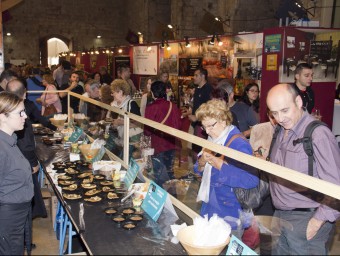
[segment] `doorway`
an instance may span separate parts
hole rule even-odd
[[[68,52],[69,50],[68,46],[61,40],[55,37],[52,38],[47,40],[48,57],[47,62],[48,66],[51,67],[51,65],[57,65],[59,62],[59,53],[64,52]]]
[[[59,62],[59,53],[62,52],[67,52],[72,50],[71,41],[71,40],[63,36],[55,34],[51,35],[50,35],[40,38],[39,42],[40,60],[40,64],[44,67],[50,66],[56,63],[57,65]]]

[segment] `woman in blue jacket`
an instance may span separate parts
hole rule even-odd
[[[203,176],[199,192],[198,193],[197,201],[202,201],[202,205],[200,214],[203,216],[207,214],[209,218],[215,213],[222,218],[230,216],[238,219],[241,207],[232,189],[238,187],[249,189],[257,186],[259,181],[256,170],[249,166],[225,156],[221,156],[206,149],[202,149],[198,159],[194,166],[194,171]],[[215,99],[202,104],[196,112],[196,117],[202,123],[202,127],[208,135],[208,140],[219,145],[227,145],[231,148],[240,152],[251,155],[252,151],[251,146],[247,140],[240,137],[232,138],[234,135],[242,133],[236,127],[232,125],[232,115],[224,101]],[[238,229],[234,222],[230,222],[231,226],[233,230]]]

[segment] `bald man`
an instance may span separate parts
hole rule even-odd
[[[316,200],[314,191],[307,188],[280,178],[273,175],[270,184],[270,189],[273,202],[276,210],[274,216],[287,221],[291,224],[280,227],[280,236],[278,239],[278,243],[273,249],[272,254],[287,255],[324,255],[328,254],[328,249],[326,244],[334,227],[334,222],[340,217],[340,213],[334,209],[329,204],[325,205],[325,200]],[[286,167],[302,173],[308,175],[308,158],[303,148],[303,143],[294,145],[293,141],[299,138],[302,138],[307,125],[315,120],[303,107],[302,99],[292,85],[284,84],[278,84],[269,91],[267,97],[267,105],[273,116],[281,127],[272,151],[270,158],[272,162]],[[331,182],[340,185],[340,150],[333,134],[326,126],[318,126],[314,131],[312,136],[314,153],[313,176],[317,178]],[[331,198],[330,202],[335,202]]]

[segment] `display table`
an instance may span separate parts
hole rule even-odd
[[[132,230],[126,230],[118,226],[109,216],[105,214],[104,209],[108,207],[114,207],[118,208],[131,206],[131,200],[127,200],[122,205],[120,201],[112,202],[105,201],[97,203],[89,203],[82,200],[76,201],[65,201],[61,195],[60,191],[57,186],[53,183],[54,178],[48,170],[52,166],[51,163],[59,161],[69,161],[69,149],[64,149],[62,144],[54,144],[50,146],[43,144],[40,136],[36,135],[37,155],[43,165],[46,176],[52,187],[60,203],[64,208],[76,231],[80,236],[87,250],[90,255],[113,255],[117,254],[142,255],[157,255],[161,254],[172,255],[170,254],[179,255],[186,254],[184,250],[180,244],[174,244],[170,242],[170,238],[163,235],[161,231],[160,225],[152,220],[145,214],[143,221],[139,222],[136,228]],[[80,228],[79,212],[81,203],[84,205],[84,215],[85,229]],[[184,221],[178,220],[178,224]]]

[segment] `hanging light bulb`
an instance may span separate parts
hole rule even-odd
[[[214,45],[215,40],[215,36],[214,34],[209,43],[210,45]]]
[[[191,47],[191,45],[189,41],[188,36],[185,36],[185,45],[187,48]]]

